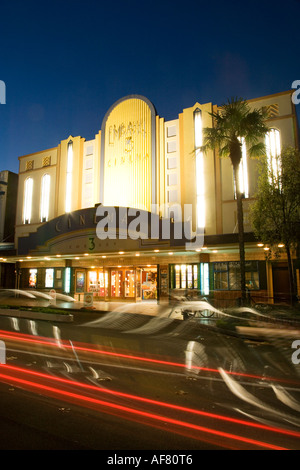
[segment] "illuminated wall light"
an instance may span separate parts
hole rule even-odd
[[[89,256],[89,254],[87,253],[85,253],[84,256]]]
[[[262,243],[258,243],[257,246],[259,247],[263,247],[265,245]]]
[[[272,180],[272,177],[276,178],[280,175],[281,171],[281,167],[280,165],[279,158],[281,151],[280,132],[276,129],[271,129],[266,135],[265,141],[266,147],[267,156],[268,168],[271,174],[269,179]]]
[[[141,255],[138,253],[137,252],[135,256],[139,257]]]
[[[106,258],[106,256],[104,255],[102,255],[102,258]]]
[[[282,244],[278,244],[279,249],[280,248],[282,248],[286,245]]]
[[[76,261],[77,260],[81,259],[79,257],[75,257]]]
[[[124,254],[124,252],[123,251],[119,251],[119,254]]]
[[[24,195],[23,218],[24,225],[25,224],[29,224],[31,220],[32,208],[33,185],[33,180],[32,178],[28,178],[25,180]]]
[[[202,146],[202,114],[200,109],[196,109],[194,113],[194,135],[195,145],[196,167],[196,183],[197,217],[197,228],[205,228],[205,195],[204,172],[204,161],[203,152],[200,151],[200,147]]]
[[[69,267],[68,266],[65,270],[65,291],[67,294],[70,293],[71,279],[71,268]]]
[[[40,218],[41,222],[44,222],[48,220],[49,216],[49,212],[50,192],[50,176],[49,174],[45,174],[42,178],[41,197]]]
[[[173,255],[173,252],[170,252],[167,254],[172,255]]]
[[[201,291],[202,295],[209,295],[209,263],[201,263],[200,267],[201,273]]]
[[[268,247],[264,247],[264,248],[265,251],[269,251],[271,249]]]
[[[239,167],[240,193],[244,195],[245,199],[249,197],[249,192],[248,175],[247,154],[246,146],[244,137],[238,140],[240,140],[242,144],[242,156],[241,161]]]
[[[67,155],[67,164],[66,185],[66,192],[65,207],[65,211],[67,212],[71,212],[72,191],[72,182],[73,162],[73,143],[71,140],[68,144]]]
[[[159,252],[161,250],[155,249],[154,252]]]
[[[218,253],[218,250],[212,250],[213,253]]]
[[[57,254],[56,257],[61,257],[61,255],[59,254]]]

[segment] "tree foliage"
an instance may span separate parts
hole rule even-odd
[[[255,202],[251,204],[250,211],[250,218],[256,237],[263,243],[269,245],[276,255],[278,244],[284,244],[287,255],[291,289],[291,294],[295,295],[295,281],[292,262],[291,250],[296,249],[300,242],[300,154],[299,150],[292,148],[285,148],[278,157],[277,174],[272,169],[265,158],[261,163],[257,192],[255,198]]]
[[[279,168],[281,168],[277,175],[271,171],[265,158],[261,163],[257,191],[255,198],[255,202],[251,204],[250,216],[255,235],[264,243],[271,245],[282,243],[291,247],[295,247],[299,242],[300,204],[300,152],[292,148],[288,148],[284,150],[279,158]]]

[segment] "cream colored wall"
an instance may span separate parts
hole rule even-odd
[[[49,219],[55,218],[55,205],[56,183],[57,161],[57,147],[25,156],[19,158],[19,178],[17,202],[16,227],[16,241],[19,236],[25,236],[32,232],[36,231],[37,227],[41,224],[40,215],[41,183],[43,175],[48,174],[50,175],[50,194]],[[25,180],[29,177],[33,178],[33,192],[32,215],[30,224],[24,225],[23,220],[23,210],[24,188]],[[51,157],[51,164],[48,166],[43,166],[43,161],[45,157]],[[26,162],[33,162],[33,169],[26,171]]]
[[[249,105],[251,109],[258,109],[274,105],[278,106],[278,115],[267,120],[266,124],[271,128],[277,128],[280,132],[282,148],[289,146],[295,146],[296,144],[294,129],[294,111],[291,99],[291,92],[272,95],[266,97],[248,101]],[[232,166],[229,158],[220,158],[221,171],[222,217],[223,233],[233,233],[237,231],[236,222],[236,202],[234,198],[233,173]],[[249,206],[256,193],[259,170],[259,159],[248,158],[248,172],[249,194],[249,199],[244,200],[244,228],[246,232],[252,230],[249,220]]]
[[[185,204],[192,204],[193,208],[193,230],[196,229],[196,163],[195,155],[194,122],[194,112],[198,107],[202,113],[202,124],[203,128],[212,126],[212,119],[209,114],[212,110],[212,103],[202,104],[196,103],[193,107],[184,109],[182,114],[179,117],[180,141],[180,155],[181,177],[181,203],[183,208]],[[208,235],[216,233],[216,215],[215,206],[216,200],[214,151],[208,151],[204,156],[204,170],[205,192],[205,210],[206,216],[205,233]]]
[[[96,170],[95,166],[96,162],[95,145],[95,140],[93,140],[84,142],[83,146],[82,179],[82,189],[81,208],[87,208],[95,206],[95,193],[94,195],[95,187],[95,182]]]
[[[165,216],[164,209],[166,200],[165,199],[166,195],[165,184],[166,179],[165,176],[165,122],[163,118],[156,116],[156,180],[157,184],[156,191],[157,203],[159,207],[157,213],[162,216]]]
[[[181,219],[181,196],[180,173],[180,147],[179,124],[179,119],[165,122],[164,129],[164,146],[165,162],[164,173],[165,181],[164,185],[165,189],[165,199],[167,210],[164,215],[168,217],[170,213],[172,218],[173,214],[177,218]]]
[[[101,131],[99,131],[92,140],[86,141],[81,136],[65,138],[57,147],[19,158],[20,165],[16,227],[16,238],[35,231],[40,224],[40,202],[41,179],[44,173],[49,173],[51,177],[51,188],[49,220],[65,213],[65,202],[67,155],[67,146],[70,138],[73,142],[72,211],[87,207],[92,207],[100,201],[100,171]],[[161,207],[171,202],[170,195],[174,196],[173,202],[181,204],[183,216],[185,204],[191,204],[193,208],[193,227],[195,231],[196,215],[196,175],[194,133],[194,112],[197,107],[201,109],[203,127],[212,127],[212,120],[209,114],[213,108],[211,103],[202,104],[196,103],[192,107],[184,109],[177,119],[168,122],[156,115],[156,156],[157,202]],[[219,158],[216,152],[210,151],[204,156],[206,219],[205,234],[210,235],[218,233],[233,233],[236,229],[236,203],[234,199],[232,166],[229,158]],[[278,104],[279,116],[268,120],[268,126],[280,129],[283,146],[295,145],[294,124],[294,110],[289,92],[248,101],[251,109]],[[30,175],[33,179],[34,200],[31,224],[25,226],[22,219],[23,211],[24,180]],[[258,173],[258,160],[248,159],[249,188],[250,200],[255,195]],[[245,231],[252,230],[247,219],[249,201],[245,201]],[[51,166],[43,167],[43,159],[47,156],[51,157]],[[34,162],[34,169],[26,172],[26,164],[29,160]],[[89,197],[86,191],[87,179],[90,185]],[[88,160],[92,160],[92,166],[87,169],[86,164]],[[170,127],[174,129],[174,135],[169,134]],[[174,146],[171,152],[168,145]],[[172,181],[172,175],[177,176]],[[161,212],[163,216],[168,215]]]
[[[71,212],[81,208],[82,200],[82,175],[83,153],[84,139],[79,136],[75,137],[69,136],[69,138],[62,141],[58,147],[58,164],[59,168],[57,182],[57,186],[58,190],[56,194],[56,217],[65,213],[66,186],[67,164],[67,151],[68,143],[71,139],[73,143],[73,161],[72,184],[72,193]]]
[[[96,133],[95,140],[95,162],[94,183],[94,205],[99,203],[100,201],[100,165],[101,145],[101,131],[99,131],[97,135]]]

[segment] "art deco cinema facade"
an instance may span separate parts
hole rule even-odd
[[[166,121],[158,115],[153,105],[147,98],[137,95],[130,95],[118,101],[109,109],[95,138],[88,141],[79,136],[69,136],[53,148],[20,157],[19,181],[15,237],[16,257],[8,261],[17,263],[17,285],[22,288],[32,288],[40,290],[54,289],[59,292],[70,293],[80,300],[85,292],[93,293],[95,300],[138,301],[148,299],[168,300],[171,294],[210,295],[219,299],[234,299],[240,295],[238,283],[239,261],[235,193],[232,168],[229,159],[222,159],[213,151],[203,155],[196,151],[202,137],[202,128],[212,126],[210,112],[218,108],[211,103],[197,103],[181,112],[176,120]],[[271,279],[280,264],[266,261],[263,248],[257,246],[248,219],[249,204],[255,193],[257,178],[257,161],[248,158],[246,148],[242,163],[246,241],[247,277],[248,286],[259,296],[273,296],[278,286]],[[275,156],[283,146],[298,146],[296,116],[290,91],[249,101],[250,108],[266,107],[269,112],[269,132],[270,155]],[[175,237],[175,228],[181,221],[194,232],[200,228],[205,232],[202,248],[186,243],[186,237]],[[137,237],[124,235],[124,229],[134,222],[134,214],[148,214],[149,225],[147,233]],[[97,231],[101,212],[106,215],[108,224],[102,231],[102,238]],[[170,237],[162,237],[162,225],[171,219]],[[280,266],[285,270],[285,260],[283,256]],[[119,218],[120,213],[125,220]]]

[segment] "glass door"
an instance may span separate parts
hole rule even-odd
[[[111,273],[111,297],[114,298],[119,298],[123,296],[123,271],[121,270],[112,270]]]
[[[142,296],[142,282],[141,274],[142,272],[140,268],[137,268],[136,271],[136,300],[141,300]]]
[[[135,271],[133,270],[126,270],[125,273],[125,297],[133,297],[134,299],[136,290],[135,287]]]

